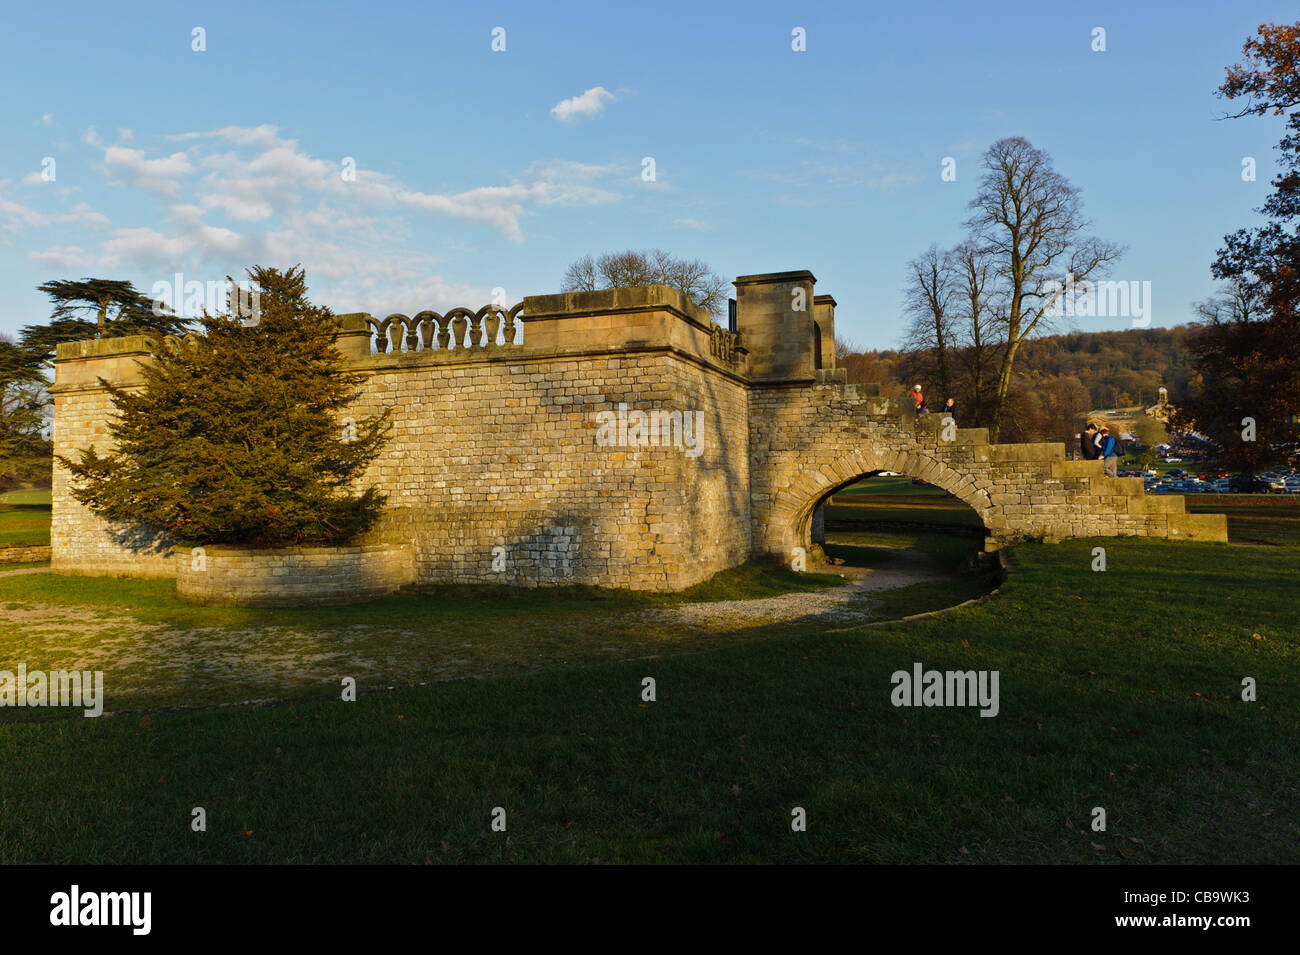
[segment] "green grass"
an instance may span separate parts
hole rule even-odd
[[[955,497],[932,485],[913,485],[910,478],[876,477],[861,482],[835,494],[827,503],[825,513],[827,528],[846,529],[876,527],[887,524],[904,524],[950,528],[963,528],[975,534],[984,526],[975,511]]]
[[[1193,495],[1186,498],[1186,508],[1189,513],[1225,513],[1228,518],[1229,536],[1231,540],[1251,543],[1287,546],[1300,545],[1300,495]]]
[[[1300,863],[1300,641],[1295,582],[1300,573],[1300,513],[1270,499],[1188,498],[1189,509],[1228,512],[1231,535],[1257,534],[1261,547],[1114,538],[1012,548],[1013,571],[994,600],[927,619],[857,628],[813,619],[694,635],[638,617],[705,600],[768,596],[837,582],[754,562],[678,596],[577,589],[442,588],[357,607],[273,611],[191,607],[175,600],[173,582],[39,576],[0,578],[0,620],[41,604],[51,607],[0,637],[0,659],[23,659],[32,668],[124,640],[135,655],[105,673],[111,708],[290,696],[287,704],[143,712],[89,720],[64,712],[0,710],[0,863],[537,862]],[[872,612],[886,618],[952,605],[988,589],[987,575],[959,573],[975,542],[887,519],[830,534],[829,555],[883,569],[901,546],[924,551],[953,577],[880,594]],[[972,709],[893,708],[890,675],[919,661],[928,668],[999,670],[1000,715],[988,720]],[[889,513],[965,508],[938,492],[897,482],[890,494],[902,507],[859,506]],[[355,704],[337,699],[340,674],[356,674],[362,694]],[[272,650],[302,667],[261,672],[257,661]],[[494,806],[507,808],[508,833],[488,830]],[[807,809],[808,832],[790,832],[790,809]],[[1089,831],[1092,807],[1107,809],[1107,832]],[[1258,702],[1240,701],[1243,676],[1258,681]],[[207,809],[208,832],[189,830],[193,807]],[[157,667],[179,657],[188,663],[159,684]],[[1107,548],[1108,571],[1092,572],[1092,547]],[[640,700],[643,677],[656,678],[658,702]]]
[[[746,640],[746,630],[735,626],[716,633],[677,626],[671,610],[698,602],[761,598],[844,585],[839,575],[796,572],[754,560],[679,594],[655,594],[581,587],[521,589],[487,586],[434,587],[356,606],[273,609],[201,607],[179,601],[173,580],[39,575],[0,576],[0,663],[24,661],[30,669],[52,670],[77,665],[112,672],[113,710],[329,696],[343,674],[381,686],[461,679],[729,645]],[[46,710],[8,710],[7,719],[43,719]]]
[[[994,601],[926,620],[841,632],[786,635],[703,652],[363,695],[357,703],[329,701],[0,726],[0,861],[9,862],[977,862],[1294,863],[1300,860],[1297,805],[1300,644],[1294,602],[1300,549],[1102,539],[1016,548],[1014,574]],[[1001,673],[1001,713],[989,720],[972,709],[894,709],[889,675],[917,661],[934,668],[995,669]],[[507,808],[508,832],[490,833],[489,814],[496,805]],[[808,811],[808,832],[790,832],[790,811],[797,805]],[[1109,571],[1089,570],[1094,544],[1108,547]],[[1240,702],[1241,677],[1258,680],[1259,702]],[[1087,828],[1093,806],[1108,810],[1105,834]],[[208,811],[207,833],[188,828],[195,805]],[[656,678],[658,702],[639,699],[644,676]]]
[[[51,492],[47,490],[16,490],[0,494],[0,547],[11,545],[46,545],[50,544]]]

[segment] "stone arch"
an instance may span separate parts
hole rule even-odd
[[[919,477],[957,497],[975,511],[988,531],[993,532],[998,522],[988,493],[970,476],[927,454],[861,448],[844,454],[826,456],[809,462],[785,489],[776,494],[771,519],[764,543],[769,550],[785,556],[796,546],[807,546],[810,540],[813,515],[818,505],[830,495],[855,483],[864,476],[880,471],[895,471],[911,477]]]

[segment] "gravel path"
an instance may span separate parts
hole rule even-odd
[[[727,630],[810,617],[829,622],[865,622],[872,619],[873,593],[949,577],[934,559],[920,551],[898,548],[896,558],[886,570],[826,565],[808,568],[810,572],[840,574],[846,578],[846,585],[829,591],[787,594],[765,598],[694,603],[677,607],[638,612],[635,618],[648,624],[703,630]]]

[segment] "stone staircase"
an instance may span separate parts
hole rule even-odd
[[[865,418],[883,425],[888,436],[898,435],[900,447],[911,437],[915,459],[936,460],[911,476],[928,480],[956,494],[979,511],[994,540],[1030,537],[1051,541],[1072,537],[1140,535],[1182,540],[1228,541],[1225,514],[1189,514],[1182,495],[1146,495],[1142,478],[1106,476],[1101,460],[1067,460],[1063,443],[990,444],[987,428],[957,428],[944,439],[944,415],[940,412],[917,416],[905,399],[880,397],[879,384],[847,384],[842,368],[818,373],[818,384],[857,409],[855,424]],[[891,469],[917,472],[916,467]]]

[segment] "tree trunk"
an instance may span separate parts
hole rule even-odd
[[[998,443],[1006,395],[1009,389],[1014,359],[1019,343],[1015,338],[1011,337],[1008,342],[1007,349],[1000,369],[994,401],[994,406],[989,436],[990,443]]]

